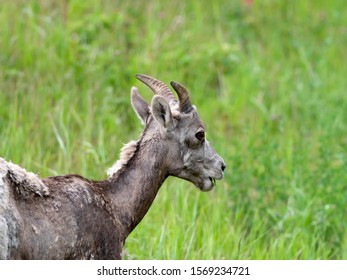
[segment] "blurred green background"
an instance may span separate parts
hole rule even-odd
[[[135,84],[148,102],[153,94],[134,77],[135,73],[149,74],[167,83],[172,80],[183,83],[191,92],[191,97],[207,127],[207,137],[228,165],[224,178],[211,193],[201,193],[191,184],[173,177],[166,181],[148,214],[127,240],[124,259],[347,259],[347,81],[347,4],[345,0],[287,1],[272,0],[254,1],[237,0],[221,1],[104,1],[92,0],[38,1],[2,0],[0,7],[0,156],[44,177],[75,172],[91,179],[106,178],[105,170],[117,159],[122,144],[138,137],[142,128],[130,105],[130,88]]]

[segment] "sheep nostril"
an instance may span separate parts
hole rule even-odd
[[[223,163],[221,168],[223,172],[225,170],[226,166],[227,165]]]

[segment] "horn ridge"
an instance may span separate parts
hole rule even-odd
[[[186,88],[180,84],[173,81],[169,82],[176,92],[179,98],[179,104],[180,112],[187,113],[188,113],[191,111],[192,107],[190,100],[189,94]]]
[[[142,74],[135,74],[136,78],[142,82],[150,88],[155,94],[163,96],[163,97],[168,99],[168,101],[175,99],[175,98],[170,89],[162,82],[150,76],[149,76]]]

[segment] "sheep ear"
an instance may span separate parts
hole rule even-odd
[[[151,108],[152,112],[152,113],[157,122],[161,125],[168,131],[172,130],[173,128],[173,119],[169,104],[168,103],[164,98],[158,95],[155,95],[152,100]]]
[[[140,119],[142,124],[144,125],[150,113],[149,105],[140,95],[136,87],[132,87],[131,90],[131,101],[132,107],[133,107],[136,114],[139,118]]]

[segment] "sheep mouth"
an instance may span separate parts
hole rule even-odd
[[[201,191],[206,192],[210,191],[215,188],[216,183],[216,179],[212,177],[208,177],[208,180],[207,177],[204,181],[199,187]]]
[[[195,186],[197,186],[201,191],[206,192],[211,191],[216,185],[216,179],[212,177],[206,177],[201,180],[202,181],[194,182]]]

